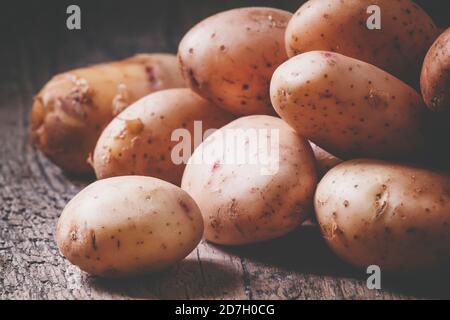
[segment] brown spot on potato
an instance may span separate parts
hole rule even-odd
[[[95,231],[91,230],[91,244],[94,251],[98,250],[97,249],[97,247],[96,236]]]
[[[213,164],[212,169],[212,171],[214,171],[219,168],[220,168],[220,163],[221,162],[217,161]]]
[[[156,77],[154,72],[154,68],[150,66],[146,66],[145,69],[145,70],[147,77],[148,81],[153,84],[156,80]]]
[[[376,108],[378,108],[382,107],[386,108],[388,107],[388,103],[386,99],[385,94],[382,93],[372,89],[370,89],[369,94],[369,95],[365,97],[365,99],[371,107]]]
[[[178,202],[180,206],[183,210],[183,212],[185,212],[190,218],[191,210],[191,209],[185,201],[181,200],[178,201]]]
[[[144,128],[144,125],[142,121],[138,118],[136,119],[131,119],[125,120],[125,127],[128,132],[134,135],[136,135],[142,132]]]
[[[78,230],[77,226],[73,225],[69,233],[70,237],[70,240],[73,241],[77,241],[78,239]]]

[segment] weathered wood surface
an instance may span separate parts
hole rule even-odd
[[[353,270],[335,257],[325,245],[316,227],[308,224],[285,238],[268,243],[240,248],[221,248],[204,242],[186,259],[171,269],[159,274],[136,279],[122,280],[105,280],[93,278],[81,272],[61,257],[54,241],[55,223],[66,202],[88,183],[90,179],[67,177],[29,144],[29,114],[32,97],[53,74],[86,64],[121,58],[139,52],[166,51],[174,52],[181,35],[196,21],[214,12],[240,5],[235,1],[204,1],[200,3],[187,1],[173,1],[167,4],[131,1],[136,8],[123,8],[112,2],[92,1],[88,4],[82,3],[83,15],[83,32],[70,32],[65,29],[65,2],[60,1],[52,6],[44,6],[40,0],[40,6],[14,8],[2,12],[2,18],[0,60],[0,299],[119,299],[140,298],[163,299],[373,299],[436,298],[450,297],[449,276],[425,275],[395,281],[382,278],[383,290],[370,290],[365,286],[365,272]],[[274,1],[278,7],[294,10],[300,1]],[[12,23],[27,10],[35,14],[23,17],[22,24]],[[260,3],[269,5],[270,1],[240,1],[245,5]]]

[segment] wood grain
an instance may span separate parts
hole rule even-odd
[[[247,1],[189,2],[179,0],[162,5],[147,1],[133,1],[135,8],[121,7],[119,2],[94,1],[81,3],[85,18],[82,32],[70,32],[65,29],[65,2],[61,1],[45,7],[39,6],[28,8],[34,13],[24,17],[23,12],[17,8],[9,13],[11,21],[19,19],[16,15],[20,13],[23,24],[10,24],[11,30],[2,28],[1,38],[7,50],[0,49],[0,299],[249,299],[392,299],[450,297],[450,289],[446,285],[448,277],[437,275],[382,280],[383,290],[369,290],[365,284],[365,273],[348,267],[330,252],[314,225],[308,224],[284,238],[267,243],[236,248],[223,248],[203,242],[188,258],[167,271],[152,276],[123,280],[106,280],[91,277],[71,265],[59,254],[54,240],[55,224],[61,211],[68,200],[92,180],[66,176],[35,149],[29,142],[29,114],[33,96],[53,74],[87,64],[121,58],[140,52],[168,51],[174,52],[183,33],[197,21],[215,12],[240,5],[264,4],[292,10],[299,6],[299,1]]]

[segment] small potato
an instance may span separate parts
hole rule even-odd
[[[423,129],[423,115],[426,109],[419,94],[413,89],[396,78],[370,64],[335,53],[320,51],[313,51],[292,58],[280,66],[274,74],[271,84],[271,96],[273,105],[278,114],[299,133],[338,157],[345,159],[354,157],[403,158],[421,153],[424,144]]]
[[[316,161],[316,165],[319,177],[322,177],[331,169],[342,162],[342,160],[336,157],[318,146],[311,142],[310,142]]]
[[[93,163],[97,178],[101,179],[114,176],[127,175],[138,175],[153,176],[179,185],[185,165],[195,147],[196,136],[200,135],[200,143],[205,131],[221,127],[233,120],[233,116],[204,99],[188,88],[165,90],[149,95],[138,101],[116,117],[107,127],[100,137],[94,152]],[[174,134],[178,130],[184,130],[189,136],[180,138]],[[200,125],[199,130],[195,129],[195,120]],[[182,152],[176,146],[187,146]],[[183,154],[183,159],[179,159],[180,153],[188,152],[190,154]]]
[[[186,167],[182,182],[182,188],[192,196],[200,207],[205,223],[205,238],[212,242],[225,245],[237,245],[257,242],[274,238],[284,235],[300,225],[308,216],[312,208],[312,199],[317,182],[314,156],[308,141],[301,137],[279,118],[260,115],[240,118],[215,132],[197,148]]]
[[[406,271],[433,267],[449,262],[450,252],[450,174],[441,172],[432,171],[411,166],[372,160],[352,160],[341,164],[329,171],[319,184],[315,196],[315,206],[318,223],[327,242],[336,253],[345,260],[358,267],[365,268],[374,264],[380,266],[383,271]]]
[[[179,188],[169,183],[151,177],[125,176],[97,181],[85,188],[68,203],[59,219],[56,232],[56,240],[61,253],[72,263],[87,272],[98,276],[117,277],[139,274],[161,270],[177,262],[185,257],[197,246],[203,235],[203,221],[198,207],[189,195]]]
[[[418,85],[421,64],[428,49],[438,34],[438,30],[429,16],[418,6],[409,0],[339,0],[309,0],[294,15],[287,28],[285,37],[287,53],[289,57],[309,51],[321,50],[335,52],[372,64],[398,77],[411,85]],[[367,24],[373,22],[372,16],[377,17],[372,8],[373,4],[380,8],[381,29],[369,29]]]
[[[450,28],[448,28],[436,41],[431,48],[425,58],[421,76],[421,86],[422,92],[425,102],[430,109],[434,111],[445,111],[450,114]]]
[[[269,87],[270,79],[274,71],[287,57],[284,47],[284,36],[285,28],[292,14],[288,12],[271,8],[252,7],[235,9],[217,14],[206,19],[195,26],[185,35],[180,44],[178,54],[179,61],[185,78],[191,88],[202,96],[211,100],[221,107],[237,115],[264,114],[274,114],[269,95]]]
[[[96,65],[71,71],[55,76],[38,94],[35,99],[31,116],[32,138],[37,147],[56,164],[68,173],[83,174],[93,172],[87,161],[95,146],[97,140],[105,126],[119,113],[136,100],[152,92],[169,88],[183,87],[184,83],[178,68],[176,56],[168,54],[142,54],[122,61]]]

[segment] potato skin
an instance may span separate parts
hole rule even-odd
[[[66,206],[59,219],[56,232],[56,240],[61,253],[72,263],[90,274],[109,277],[120,277],[162,270],[184,258],[197,246],[203,235],[203,221],[198,207],[188,194],[176,186],[155,178],[135,176],[123,176],[97,181],[87,187],[74,197]]]
[[[322,177],[331,169],[337,165],[343,162],[342,160],[331,154],[325,150],[321,148],[312,142],[310,142],[316,161],[316,165],[318,174],[318,177]]]
[[[423,115],[426,109],[420,96],[416,91],[396,78],[370,64],[335,53],[320,51],[313,51],[292,58],[280,66],[274,74],[271,84],[271,96],[273,105],[278,114],[299,133],[336,156],[345,159],[359,157],[368,157],[394,159],[417,155],[422,152],[424,141]]]
[[[269,87],[270,79],[274,71],[287,57],[284,47],[284,36],[285,28],[292,14],[286,11],[270,8],[256,7],[229,10],[212,16],[204,20],[192,28],[184,37],[179,46],[178,56],[180,65],[187,83],[191,88],[202,96],[211,100],[221,107],[237,115],[264,114],[274,114],[269,95]]]
[[[269,116],[260,115],[239,118],[211,135],[194,153],[185,169],[181,187],[190,194],[200,207],[205,223],[205,238],[212,242],[225,245],[239,245],[263,241],[284,235],[300,225],[308,216],[312,208],[312,198],[317,183],[314,156],[308,141],[298,135],[286,124],[281,119]],[[234,157],[239,154],[248,154],[252,147],[248,140],[243,148],[222,148],[220,142],[228,130],[247,130],[250,129],[260,130],[265,129],[272,140],[276,131],[279,135],[279,153],[278,170],[269,175],[261,175],[262,164],[228,162],[216,152],[210,162],[202,160],[201,149],[206,154],[212,153],[212,150],[224,150],[227,155]]]
[[[330,170],[319,184],[315,196],[315,206],[318,223],[327,242],[338,255],[355,266],[365,268],[370,265],[375,264],[387,271],[402,271],[434,267],[449,260],[450,248],[450,174],[441,172],[433,171],[411,166],[375,160],[362,159],[345,162]]]
[[[287,28],[285,37],[287,53],[289,57],[306,52],[319,50],[336,52],[374,65],[392,74],[415,87],[418,83],[421,64],[428,49],[438,34],[438,29],[428,15],[418,6],[410,0],[339,0],[309,0],[294,15]],[[367,14],[367,8],[372,5],[378,5],[381,10],[381,30],[369,30],[366,23],[371,14]]]
[[[428,52],[425,58],[422,70],[421,79],[421,88],[424,100],[427,106],[434,111],[445,111],[450,114],[450,28],[448,28],[434,43]]]
[[[194,148],[194,121],[202,121],[202,134],[209,129],[217,129],[232,121],[234,117],[207,100],[202,98],[191,90],[187,88],[179,88],[160,91],[147,96],[138,101],[120,114],[106,127],[99,139],[94,152],[93,162],[96,175],[98,179],[123,175],[138,175],[153,176],[180,185],[185,163],[175,164],[172,160],[172,150],[179,141],[171,141],[172,133],[177,129],[183,128],[188,130],[192,138],[190,143],[192,152]]]
[[[39,149],[66,172],[76,174],[83,174],[92,172],[92,168],[87,162],[89,154],[93,151],[96,142],[105,126],[119,113],[132,103],[147,94],[161,89],[183,87],[184,82],[178,69],[176,57],[170,54],[142,54],[121,61],[96,65],[67,72],[56,76],[45,85],[35,98],[31,116],[32,139]]]

